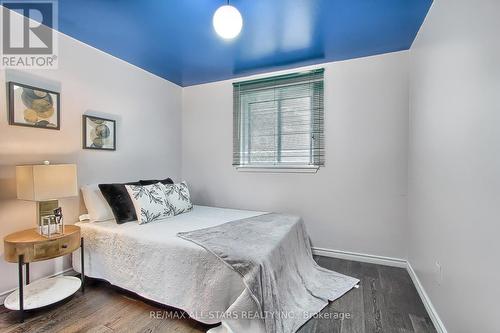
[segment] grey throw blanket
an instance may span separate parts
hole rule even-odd
[[[241,275],[245,285],[258,305],[268,333],[283,333],[296,332],[310,317],[319,312],[328,304],[328,300],[335,300],[354,287],[360,280],[328,270],[317,265],[313,258],[308,236],[302,218],[272,213],[226,223],[218,226],[177,234],[182,238],[193,242],[203,247]]]

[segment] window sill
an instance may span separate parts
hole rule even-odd
[[[309,173],[314,174],[318,172],[319,166],[235,166],[236,170],[240,172],[268,173]]]

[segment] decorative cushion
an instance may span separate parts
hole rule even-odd
[[[166,199],[165,195],[164,186],[162,183],[157,183],[152,185],[127,185],[125,186],[134,205],[139,224],[144,224],[169,217],[174,216],[174,210]]]
[[[139,181],[140,185],[150,185],[155,184],[159,182],[166,185],[167,184],[174,184],[173,180],[170,178],[165,178],[167,179],[159,180],[141,180]]]
[[[93,184],[89,185],[86,185],[81,188],[82,193],[86,208],[90,217],[90,222],[96,222],[109,220],[114,218],[113,213],[109,205],[103,195],[97,184]]]
[[[164,190],[166,198],[169,203],[172,207],[175,215],[187,212],[191,210],[193,206],[191,201],[190,196],[189,190],[186,182],[184,180],[183,182],[170,185],[163,185]]]
[[[109,184],[100,184],[98,185],[104,197],[110,206],[116,221],[119,224],[126,222],[133,221],[137,220],[136,212],[134,206],[125,186],[126,185],[140,185],[139,182],[130,182],[132,183],[119,184],[121,183]]]

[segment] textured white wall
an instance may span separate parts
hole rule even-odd
[[[123,181],[170,176],[178,180],[181,173],[181,114],[182,92],[180,87],[70,38],[59,34],[59,70],[17,71],[0,71],[0,86],[5,87],[5,81],[14,81],[48,88],[61,92],[61,130],[57,131],[13,126],[8,125],[6,98],[6,89],[0,89],[0,188],[0,239],[12,232],[35,226],[35,203],[15,200],[15,164],[34,163],[49,160],[55,163],[76,163],[78,167],[78,179],[80,184],[102,182]],[[117,120],[117,152],[82,150],[82,113],[100,115]],[[3,241],[0,247],[0,293],[15,287],[17,282],[17,266],[3,261]],[[67,257],[65,261],[56,260],[32,264],[33,279],[59,271],[70,265]],[[75,222],[81,210],[79,198],[62,200],[67,223]]]
[[[500,1],[496,0],[435,0],[410,52],[410,141],[409,184],[409,259],[449,332],[460,333],[476,332],[491,333],[499,331],[498,316],[498,297],[500,293],[498,255],[500,251],[500,123]],[[443,279],[440,285],[435,266],[436,260],[442,264]]]
[[[195,203],[201,204],[244,209],[273,211],[298,214],[304,218],[315,246],[402,258],[406,257],[407,182],[408,74],[407,69],[408,51],[325,64],[325,110],[326,166],[316,174],[267,174],[238,172],[232,166],[232,80],[194,86],[183,89],[183,178],[189,182]]]

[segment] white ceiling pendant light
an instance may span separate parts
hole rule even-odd
[[[234,7],[230,5],[228,0],[227,5],[223,5],[216,10],[213,17],[213,26],[215,30],[219,36],[225,39],[232,39],[239,35],[242,28],[243,22],[242,16],[238,10]]]

